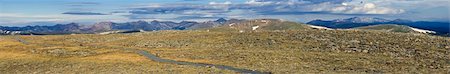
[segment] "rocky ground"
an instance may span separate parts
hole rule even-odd
[[[66,72],[71,73],[79,71],[91,73],[107,73],[111,72],[118,73],[122,72],[133,73],[165,73],[169,72],[180,73],[234,73],[227,70],[220,70],[213,68],[194,67],[182,65],[178,65],[159,63],[143,59],[143,57],[124,50],[108,47],[113,46],[127,47],[150,51],[160,57],[174,60],[232,66],[239,68],[270,72],[277,74],[308,73],[450,73],[450,38],[413,33],[397,33],[377,31],[351,30],[318,30],[307,29],[303,30],[283,30],[271,31],[267,30],[242,32],[234,31],[197,30],[183,31],[165,31],[125,34],[97,35],[86,34],[78,35],[29,36],[20,36],[25,40],[29,41],[30,45],[23,45],[12,40],[7,41],[9,45],[3,45],[1,50],[13,54],[31,57],[32,54],[49,60],[31,60],[26,58],[22,58],[9,60],[3,60],[0,64],[0,72],[4,73],[33,72],[45,73],[49,70],[51,73]],[[104,56],[116,56],[112,59],[105,60]],[[4,55],[1,59],[11,59]],[[7,36],[1,38],[5,39],[12,38]],[[110,68],[115,66],[120,66],[117,68]],[[146,68],[150,65],[152,69]],[[59,68],[56,71],[52,68]],[[101,61],[107,61],[98,64]],[[15,66],[20,65],[25,67]]]
[[[308,30],[302,31],[268,32],[225,33],[221,32],[206,33],[204,32],[193,33],[179,32],[169,32],[169,35],[165,34],[153,33],[138,34],[148,38],[144,40],[129,40],[136,44],[122,44],[128,46],[147,48],[163,57],[175,59],[191,61],[191,60],[209,63],[215,63],[272,72],[277,73],[296,73],[300,72],[315,73],[329,72],[333,73],[337,72],[348,73],[406,73],[447,73],[450,66],[450,45],[449,38],[430,36],[422,34],[381,32],[375,31],[365,31],[351,30],[347,31],[331,30],[320,30],[318,31]]]

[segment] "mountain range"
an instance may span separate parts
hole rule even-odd
[[[398,19],[394,20],[390,20],[379,18],[370,18],[352,17],[354,18],[342,19],[338,19],[329,21],[323,20],[315,20],[311,21],[306,24],[299,23],[280,20],[278,19],[257,19],[253,20],[235,19],[226,19],[222,18],[212,21],[201,22],[187,21],[178,22],[166,21],[158,21],[156,20],[148,22],[146,21],[138,21],[121,23],[109,22],[102,22],[96,23],[92,25],[81,25],[77,23],[58,24],[51,26],[36,26],[14,27],[10,27],[0,26],[0,34],[7,35],[13,34],[28,35],[32,34],[35,35],[43,35],[66,34],[99,34],[122,33],[127,33],[147,31],[170,30],[192,30],[197,29],[220,30],[237,30],[241,32],[256,30],[280,30],[303,29],[325,29],[329,30],[334,29],[355,29],[378,30],[385,30],[391,32],[396,32],[431,33],[441,35],[449,34],[449,23],[439,22],[430,22],[422,21],[414,22],[414,21]],[[384,25],[389,24],[391,25]]]
[[[38,35],[43,34],[41,35],[58,34],[77,34],[88,33],[86,34],[94,33],[98,33],[112,31],[133,31],[142,30],[147,31],[168,30],[184,30],[193,29],[206,28],[218,26],[223,24],[227,22],[239,21],[241,21],[237,19],[233,19],[227,20],[222,18],[215,21],[201,22],[184,21],[177,23],[178,22],[166,21],[158,21],[156,20],[148,22],[146,21],[139,21],[122,23],[108,22],[102,22],[96,23],[92,25],[81,25],[77,23],[59,24],[58,24],[51,26],[36,26],[14,27],[10,27],[0,26],[0,30],[1,34],[9,34],[13,33],[18,34],[33,34]]]
[[[413,21],[401,19],[389,20],[381,18],[377,18],[359,17],[354,17],[352,18],[343,19],[329,20],[319,20],[321,19],[311,21],[306,24],[308,24],[330,28],[337,29],[347,29],[360,27],[376,25],[385,24],[392,24],[403,25],[415,28],[434,31],[438,34],[440,35],[445,34],[449,34],[450,32],[450,23],[446,22],[438,22],[420,21]]]
[[[403,25],[387,24],[381,24],[379,25],[368,26],[353,28],[355,29],[370,30],[377,30],[381,31],[394,32],[409,33],[422,33],[431,34],[435,34],[436,32],[428,30],[419,29]]]

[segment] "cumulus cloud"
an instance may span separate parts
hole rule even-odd
[[[373,3],[365,3],[357,4],[353,5],[348,3],[343,3],[339,5],[335,5],[328,3],[322,3],[320,4],[312,5],[310,6],[312,11],[321,11],[333,13],[348,14],[400,14],[405,12],[405,10],[401,9],[390,8],[386,7],[380,7]]]
[[[131,8],[131,12],[130,10],[129,13],[136,14],[174,14],[179,13],[177,14],[184,12],[182,11],[195,10],[209,10],[213,9],[205,6],[203,6],[196,4],[154,4],[147,6],[143,6]]]
[[[335,3],[340,4],[338,3],[353,1],[351,0],[249,0],[245,3],[254,4],[261,4],[259,3],[268,4],[273,3],[277,4],[284,3],[303,3],[307,2],[308,3],[312,3],[314,4],[327,2],[331,3]]]
[[[133,14],[133,16],[144,15],[167,14],[177,15],[182,18],[187,18],[185,17],[194,18],[191,16],[199,16],[199,18],[205,18],[203,16],[227,17],[232,16],[249,17],[262,16],[266,16],[291,15],[301,15],[316,14],[339,15],[353,15],[357,16],[372,15],[380,15],[403,14],[409,10],[403,9],[406,7],[401,7],[397,5],[407,2],[416,3],[424,1],[410,0],[359,0],[249,0],[242,2],[233,2],[232,0],[226,1],[219,1],[203,0],[206,1],[212,1],[205,4],[197,3],[169,3],[151,4],[138,6],[129,8],[128,13]],[[140,16],[138,17],[145,18]]]
[[[273,12],[291,13],[293,12],[296,13],[300,13],[304,12],[309,13],[314,12],[319,13],[342,14],[400,14],[404,12],[406,10],[393,8],[377,6],[379,5],[372,3],[364,3],[359,1],[343,0],[250,0],[246,2],[247,4],[262,5],[270,6]]]
[[[380,7],[373,3],[370,3],[355,5],[348,4],[343,2],[350,2],[350,0],[249,0],[244,3],[234,4],[230,1],[220,2],[211,2],[208,4],[153,4],[146,7],[134,8],[129,13],[138,14],[181,14],[185,12],[199,11],[208,15],[209,11],[217,13],[219,10],[219,13],[227,13],[231,10],[246,10],[255,11],[254,15],[255,14],[265,14],[270,15],[270,13],[296,13],[301,14],[305,13],[309,13],[316,12],[314,13],[346,14],[399,14],[404,12],[404,10],[386,7]],[[276,15],[278,14],[273,14]]]
[[[143,1],[140,3],[125,3],[115,4],[99,2],[71,1],[63,4],[63,8],[59,8],[69,12],[55,12],[59,15],[50,17],[46,16],[30,16],[4,15],[0,15],[0,23],[8,19],[13,19],[5,21],[14,21],[17,19],[27,18],[24,20],[16,20],[19,21],[42,19],[42,21],[67,20],[78,20],[85,19],[94,20],[99,19],[110,20],[114,19],[121,20],[136,20],[159,19],[164,19],[166,20],[175,19],[175,21],[180,20],[193,19],[191,20],[200,19],[225,18],[278,18],[293,19],[306,18],[310,19],[325,18],[344,18],[344,16],[350,17],[361,16],[371,16],[393,18],[435,19],[440,20],[448,20],[449,6],[450,8],[449,0],[178,0],[183,2],[167,2],[158,2],[149,1],[150,3],[144,3],[147,1]],[[80,16],[78,15],[94,15],[92,16]],[[94,16],[96,15],[105,15],[103,16]],[[317,16],[319,15],[328,15],[326,16]],[[342,16],[340,17],[334,17],[336,16]]]
[[[256,0],[250,0],[244,3],[247,3],[245,4],[259,5],[263,5],[272,4],[273,2],[274,1],[270,1]]]
[[[0,11],[0,25],[11,25],[11,26],[23,24],[29,25],[31,25],[26,23],[41,22],[51,22],[55,23],[62,22],[87,22],[106,21],[123,20],[127,21],[128,18],[127,18],[120,16],[84,16],[82,17],[74,15],[53,14],[51,16],[50,14],[46,15],[34,15],[30,14],[12,13],[1,13]],[[46,24],[49,25],[54,25],[52,24]]]

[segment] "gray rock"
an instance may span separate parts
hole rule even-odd
[[[368,50],[364,50],[361,52],[367,53],[370,51]]]

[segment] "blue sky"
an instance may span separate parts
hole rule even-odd
[[[186,20],[189,21],[203,21],[212,20],[220,18],[235,18],[244,19],[267,18],[281,19],[300,22],[305,22],[317,19],[323,19],[328,20],[333,19],[355,17],[375,17],[391,19],[405,19],[417,21],[440,21],[449,22],[449,17],[450,1],[446,0],[0,0],[0,26],[12,26],[35,25],[52,25],[55,23],[65,23],[74,22],[88,24],[104,21],[122,22],[142,20],[148,21],[155,20],[180,21]]]

